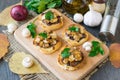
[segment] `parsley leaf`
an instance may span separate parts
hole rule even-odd
[[[52,1],[57,4],[56,5],[55,7],[60,7],[62,4],[62,0],[54,0]]]
[[[78,32],[79,30],[79,28],[75,26],[71,26],[70,28],[69,26],[69,30],[74,32]]]
[[[95,56],[99,54],[97,53],[99,52],[95,51],[92,50],[89,55],[90,57],[94,57]]]
[[[43,12],[46,8],[46,2],[44,1],[40,1],[38,6],[37,9],[37,13],[39,13]]]
[[[101,55],[104,55],[104,51],[100,46],[99,51]]]
[[[37,8],[39,4],[39,0],[25,0],[23,5],[29,10],[33,10],[31,11],[37,12]]]
[[[101,46],[99,45],[101,44],[97,41],[92,41],[92,45],[95,47]]]
[[[60,7],[62,3],[62,1],[60,0],[25,0],[24,2],[24,6],[29,10],[31,10],[39,14],[40,13],[49,8],[53,8]]]
[[[27,27],[29,30],[32,36],[33,39],[35,37],[37,33],[36,32],[36,25],[33,23],[29,23]]]
[[[56,5],[56,3],[52,2],[46,6],[48,7],[46,8],[54,8]]]
[[[69,53],[70,49],[71,48],[65,48],[61,53],[62,58],[68,58],[70,55],[70,51]]]
[[[49,11],[45,13],[45,19],[50,20],[54,18],[54,16],[53,12]]]
[[[99,54],[99,52],[102,56],[104,53],[104,51],[102,47],[101,47],[99,42],[97,41],[92,41],[92,49],[89,54],[90,57],[93,57]]]
[[[38,35],[44,37],[42,38],[47,38],[47,33],[43,32]]]

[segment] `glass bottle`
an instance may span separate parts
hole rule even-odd
[[[106,6],[106,0],[93,0],[92,3],[92,7],[93,7],[95,11],[102,13],[104,13]]]
[[[99,36],[102,41],[111,42],[113,42],[115,38],[114,36],[115,36],[116,31],[120,16],[120,7],[119,3],[120,5],[120,0],[108,0],[107,3],[106,9],[104,14],[104,18],[101,26]]]
[[[65,8],[65,11],[71,14],[78,13],[82,13],[83,14],[89,10],[88,5],[91,1],[92,0],[62,0],[62,6],[64,10]]]
[[[98,3],[100,3],[101,4],[106,2],[106,0],[93,0],[93,2]]]

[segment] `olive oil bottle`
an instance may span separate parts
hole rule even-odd
[[[62,0],[62,6],[65,11],[71,14],[78,13],[82,13],[83,14],[88,11],[89,7],[88,9],[88,4],[93,0]]]

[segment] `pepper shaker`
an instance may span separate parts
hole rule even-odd
[[[107,3],[106,9],[105,12],[103,21],[101,27],[100,31],[99,36],[102,41],[111,42],[115,41],[114,40],[115,33],[117,28],[117,25],[119,21],[120,11],[120,7],[119,3],[120,5],[120,0],[114,0],[114,3],[113,0],[108,0]]]

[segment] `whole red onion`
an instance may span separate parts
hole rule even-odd
[[[17,5],[13,7],[10,12],[12,18],[16,20],[17,21],[21,21],[26,19],[28,15],[28,11],[27,10],[24,6],[20,5]]]

